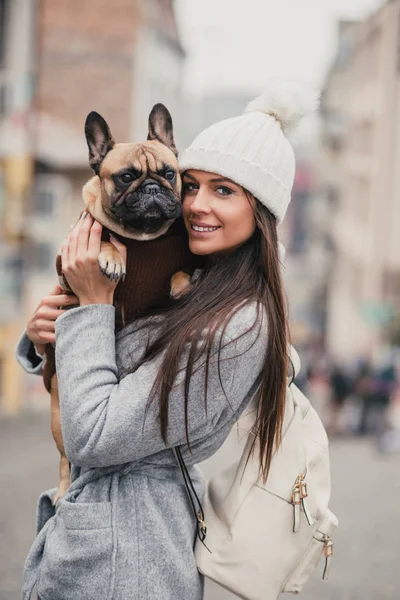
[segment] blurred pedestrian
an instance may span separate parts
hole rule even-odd
[[[387,427],[386,418],[387,413],[391,398],[396,386],[396,374],[394,365],[391,362],[379,368],[373,378],[372,389],[372,406],[374,419],[373,422],[373,431],[378,437],[379,440]]]
[[[383,433],[385,429],[385,417],[391,398],[396,386],[396,370],[389,352],[380,349],[381,355],[374,365],[366,361],[361,364],[359,373],[356,384],[357,393],[362,403],[362,408],[358,432],[361,436],[370,433],[380,437]]]
[[[400,452],[400,389],[399,382],[397,381],[392,394],[390,403],[386,413],[387,421],[385,430],[379,438],[379,449],[383,452],[389,453],[392,452]]]
[[[361,359],[358,369],[355,376],[354,385],[354,390],[356,395],[359,400],[361,406],[359,423],[356,432],[360,435],[365,435],[369,433],[370,425],[370,416],[372,405],[372,377],[373,373],[370,361],[366,359]]]
[[[327,429],[329,435],[332,436],[337,435],[339,431],[339,422],[343,409],[344,404],[350,392],[350,387],[349,378],[343,366],[336,363],[333,366],[329,378],[329,382],[331,390],[331,393],[329,405],[329,415]]]

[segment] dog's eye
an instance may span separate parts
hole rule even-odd
[[[125,173],[119,177],[119,179],[122,183],[127,184],[131,183],[134,179],[134,177],[132,174],[128,173]]]
[[[170,181],[172,181],[175,177],[175,171],[169,169],[165,171],[165,178]]]

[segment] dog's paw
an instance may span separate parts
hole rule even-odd
[[[122,282],[125,278],[126,272],[126,266],[121,256],[113,244],[106,242],[102,242],[98,260],[101,272],[111,280],[119,281],[121,278]]]
[[[173,298],[178,298],[188,292],[191,286],[190,282],[191,278],[187,273],[181,272],[176,272],[172,277],[170,283],[171,286],[170,295]]]

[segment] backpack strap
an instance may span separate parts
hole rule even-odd
[[[311,405],[310,401],[308,399],[296,385],[292,384],[289,389],[291,393],[292,399],[294,404],[300,408],[302,415],[303,420],[308,412]]]
[[[172,449],[183,478],[184,483],[191,506],[196,520],[197,528],[197,535],[199,539],[207,549],[208,549],[204,541],[206,536],[207,530],[204,520],[204,514],[202,506],[187,468],[186,466],[179,447],[173,447]]]
[[[300,372],[301,368],[301,363],[300,358],[297,352],[293,346],[290,346],[289,359],[290,362],[292,367],[292,383],[295,378]]]

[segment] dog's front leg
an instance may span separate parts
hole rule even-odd
[[[126,266],[122,257],[113,244],[109,242],[101,242],[101,247],[98,260],[100,268],[103,274],[112,280],[113,279],[117,280],[121,279],[124,280],[126,273]]]
[[[190,281],[192,276],[184,272],[181,271],[176,273],[171,277],[170,284],[170,296],[175,299],[179,298],[189,291],[191,287]]]
[[[65,454],[64,446],[61,428],[60,414],[60,410],[57,375],[54,375],[51,380],[51,388],[50,392],[51,396],[51,430],[58,450],[60,454],[59,469],[60,479],[58,489],[53,501],[53,505],[65,494],[70,484],[70,467],[69,462]]]

